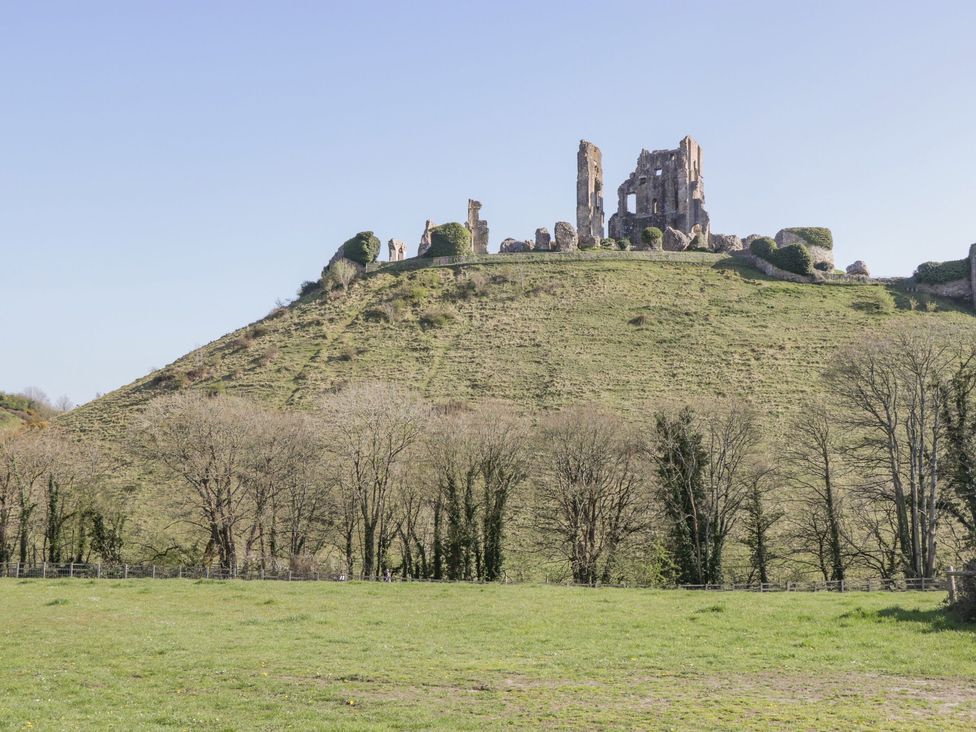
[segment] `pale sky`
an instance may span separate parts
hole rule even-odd
[[[537,227],[575,219],[575,160],[580,137],[602,148],[609,214],[641,148],[672,148],[687,133],[702,144],[706,203],[715,233],[770,234],[785,226],[819,225],[832,227],[839,266],[863,258],[876,275],[909,275],[921,261],[962,258],[976,236],[970,213],[976,197],[976,2],[507,2],[87,2],[0,3],[0,390],[19,391],[30,384],[80,402],[114,389],[261,315],[319,273],[342,240],[370,228],[384,241],[402,238],[413,255],[426,218],[463,221],[467,197],[478,198],[490,226],[493,251],[505,237],[530,238]]]

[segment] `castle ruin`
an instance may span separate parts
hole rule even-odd
[[[609,220],[609,235],[616,239],[628,239],[636,246],[640,246],[640,234],[644,228],[652,226],[664,232],[669,228],[688,234],[697,225],[707,240],[709,232],[709,217],[704,208],[704,200],[701,147],[692,137],[686,136],[675,150],[640,151],[635,171],[618,187],[618,210]]]

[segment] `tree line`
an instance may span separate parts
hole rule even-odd
[[[582,404],[533,418],[500,403],[431,405],[407,388],[387,383],[356,383],[324,395],[313,410],[278,410],[240,397],[186,390],[157,398],[133,417],[123,453],[107,451],[55,427],[0,436],[0,561],[120,561],[124,557],[216,563],[225,568],[309,568],[327,558],[347,575],[374,578],[389,572],[408,578],[493,581],[504,578],[512,555],[531,556],[548,571],[587,585],[645,578],[659,583],[712,584],[728,580],[766,582],[812,574],[839,581],[854,573],[885,577],[931,577],[973,549],[976,522],[976,343],[950,326],[904,326],[871,336],[833,356],[818,383],[818,397],[798,404],[789,420],[772,423],[745,400],[702,401],[648,411],[639,419],[627,419],[603,407]],[[131,527],[133,487],[115,476],[134,472],[154,487],[155,528]],[[159,533],[164,522],[180,531]]]

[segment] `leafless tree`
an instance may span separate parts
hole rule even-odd
[[[771,565],[781,559],[781,553],[775,548],[773,535],[776,528],[782,521],[786,514],[781,497],[778,493],[779,485],[779,477],[773,469],[765,465],[757,465],[749,471],[745,481],[745,495],[742,504],[743,519],[741,541],[749,551],[750,569],[749,581],[757,580],[761,583],[769,583]]]
[[[138,417],[135,427],[136,441],[146,456],[160,465],[189,490],[192,512],[189,520],[209,533],[209,546],[217,552],[221,568],[236,569],[238,561],[237,531],[249,508],[250,463],[255,431],[255,407],[245,400],[223,395],[211,397],[190,390],[152,400]]]
[[[574,580],[583,585],[609,581],[618,549],[626,538],[647,525],[649,516],[647,496],[642,475],[638,442],[632,430],[618,418],[595,408],[577,408],[562,412],[549,419],[543,430],[544,450],[540,451],[537,472],[538,493],[536,509],[537,527],[548,542],[556,539],[564,557],[569,561]]]
[[[330,288],[336,285],[341,286],[344,291],[348,289],[349,284],[354,280],[357,274],[357,270],[354,266],[344,259],[338,259],[323,272],[323,281],[326,286]]]
[[[389,525],[391,499],[401,479],[409,451],[416,446],[425,423],[427,409],[413,394],[399,387],[381,383],[361,383],[349,386],[323,399],[322,412],[326,433],[324,442],[328,469],[345,507],[354,509],[361,534],[362,564],[361,575],[365,577],[378,576],[384,559],[383,550],[394,536],[394,527]],[[350,538],[354,529],[350,520],[347,526]]]
[[[796,496],[795,508],[792,516],[794,548],[799,551],[797,557],[812,556],[824,580],[845,580],[846,571],[852,560],[845,499],[850,475],[849,465],[842,460],[850,445],[845,440],[845,432],[838,424],[838,418],[822,404],[812,403],[803,406],[789,429],[783,450],[789,481],[793,486]]]
[[[946,385],[951,373],[954,330],[926,323],[903,327],[866,339],[841,353],[828,374],[829,383],[849,409],[849,425],[858,438],[857,448],[862,461],[870,470],[869,482],[880,487],[879,498],[891,502],[894,512],[899,551],[904,571],[911,576],[931,576],[935,570],[942,508],[940,459],[944,450]]]

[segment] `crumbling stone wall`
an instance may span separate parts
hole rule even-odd
[[[602,153],[598,147],[588,141],[580,140],[577,162],[578,166],[577,183],[577,231],[580,246],[587,247],[597,246],[604,237],[604,219]]]
[[[707,240],[709,232],[709,218],[704,206],[701,148],[693,138],[686,136],[674,150],[641,151],[634,171],[618,189],[618,210],[609,220],[609,236],[616,238],[628,238],[633,242],[639,241],[640,232],[650,225],[665,231],[668,227],[684,233],[690,232],[695,225],[699,225]]]

